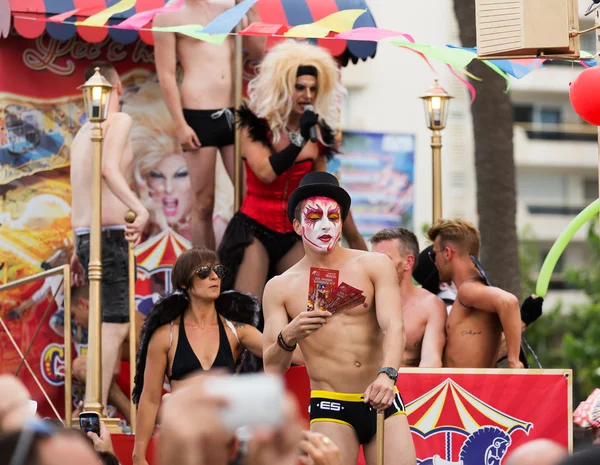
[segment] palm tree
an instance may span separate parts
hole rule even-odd
[[[470,80],[478,93],[472,109],[477,185],[477,204],[482,244],[481,261],[494,285],[498,286],[521,297],[521,288],[519,274],[518,243],[516,223],[516,199],[515,170],[513,150],[513,117],[510,97],[505,93],[506,81],[483,63],[474,61],[469,70],[483,81]],[[454,0],[454,9],[458,24],[462,45],[470,47],[476,45],[475,0]]]

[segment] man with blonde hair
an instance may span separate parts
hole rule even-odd
[[[440,281],[453,281],[458,291],[457,296],[447,321],[447,341],[443,358],[443,367],[482,368],[494,368],[503,332],[506,338],[509,368],[524,368],[519,358],[521,331],[521,322],[519,304],[517,297],[499,288],[487,285],[474,262],[479,255],[480,241],[479,230],[468,221],[458,220],[438,220],[428,232],[428,237],[433,243],[433,247],[429,254],[431,260],[435,263],[440,275]]]

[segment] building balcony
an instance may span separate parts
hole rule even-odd
[[[559,168],[588,169],[597,168],[599,147],[597,128],[586,124],[559,124],[537,123],[516,123],[514,127],[514,150],[515,164],[519,167]]]

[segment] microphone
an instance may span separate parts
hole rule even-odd
[[[315,125],[310,128],[310,140],[311,142],[316,143],[318,139],[317,138],[317,134],[316,125]],[[310,111],[314,113],[314,107],[311,105],[306,105],[305,107],[305,111]]]

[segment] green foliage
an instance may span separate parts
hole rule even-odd
[[[544,308],[543,316],[529,327],[525,334],[528,341],[537,354],[543,368],[572,368],[574,372],[574,402],[583,401],[600,383],[600,238],[596,230],[596,223],[592,223],[589,228],[587,240],[588,250],[588,262],[580,269],[567,271],[566,276],[567,281],[575,285],[577,289],[584,290],[589,300],[587,304],[573,305],[569,308],[559,305],[552,309]],[[531,294],[535,283],[530,287],[532,265],[538,266],[530,257],[535,253],[525,241],[522,245],[521,256],[521,268],[524,272],[523,277],[523,287]],[[528,354],[531,366],[537,366],[532,356]]]

